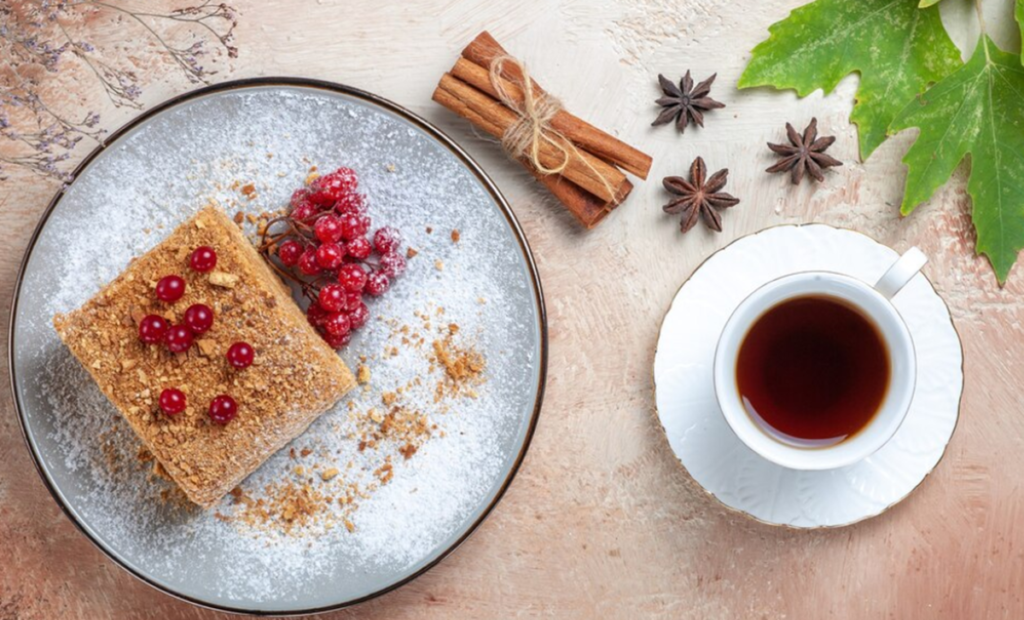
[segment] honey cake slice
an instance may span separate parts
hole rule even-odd
[[[127,268],[79,309],[53,317],[57,333],[160,464],[191,501],[208,509],[276,452],[307,429],[314,420],[340,400],[356,383],[351,371],[313,329],[287,289],[237,227],[223,212],[213,206],[204,208],[150,251],[132,261]],[[207,332],[195,335],[193,345],[182,353],[172,353],[162,344],[145,344],[139,338],[139,324],[146,315],[160,315],[171,325],[180,325],[185,312],[193,303],[212,307],[215,320]],[[161,302],[155,294],[156,282],[166,275],[178,275],[187,282],[183,296],[172,303]],[[226,424],[215,423],[208,414],[209,404],[219,395],[229,395],[237,404],[237,416]],[[255,351],[252,366],[239,370],[229,365],[225,352],[236,342],[247,342]],[[188,406],[173,417],[162,411],[158,403],[161,392],[170,387],[184,392]],[[200,246],[213,247],[217,256],[213,270],[203,273],[190,269],[189,256]]]

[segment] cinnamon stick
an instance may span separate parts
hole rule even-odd
[[[566,160],[566,166],[560,175],[603,201],[616,205],[625,199],[632,187],[623,173],[613,166],[583,150],[570,149],[567,155],[548,141],[539,142],[539,163],[545,167],[558,167]],[[500,139],[519,118],[517,114],[486,94],[449,74],[444,74],[434,94],[434,100],[469,120],[488,133]]]
[[[495,58],[509,55],[505,49],[497,42],[489,32],[483,31],[462,50],[462,56],[480,66],[489,68]],[[521,83],[523,76],[519,67],[510,63],[505,66],[501,76],[511,81]],[[534,92],[538,94],[547,92],[531,77],[531,82]]]
[[[609,214],[616,204],[604,202],[563,178],[557,175],[545,175],[537,171],[526,160],[521,161],[530,173],[551,192],[553,196],[561,202],[585,228],[589,230],[595,226]],[[627,179],[626,183],[630,185],[627,193],[632,190],[632,185]]]
[[[545,175],[539,172],[525,159],[520,159],[520,161],[567,209],[585,228],[590,229],[605,217],[610,211],[610,203],[599,199],[576,185],[557,175]],[[492,135],[500,135],[504,132],[501,127],[491,120],[477,113],[449,91],[438,88],[433,95],[434,100],[469,121],[474,125]],[[627,194],[632,187],[627,179]]]
[[[555,114],[551,121],[551,127],[565,136],[579,147],[612,164],[617,165],[645,180],[652,166],[652,157],[563,110]],[[480,33],[463,51],[451,73],[456,77],[497,99],[498,93],[491,80],[490,67],[495,58],[508,55],[502,47],[487,31]],[[502,86],[507,94],[519,104],[523,102],[522,73],[514,63],[507,63],[502,68]],[[545,92],[531,79],[535,91],[539,94]]]

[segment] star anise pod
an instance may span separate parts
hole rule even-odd
[[[713,75],[695,87],[688,69],[678,86],[661,74],[658,77],[664,96],[656,100],[657,105],[664,107],[652,126],[662,125],[674,120],[679,131],[683,133],[690,120],[703,128],[703,112],[713,109],[726,107],[723,104],[708,97],[709,92],[717,74]]]
[[[701,157],[697,157],[691,165],[689,181],[677,176],[663,178],[663,186],[670,192],[679,196],[663,207],[664,211],[671,214],[682,214],[681,223],[681,230],[684,234],[695,225],[699,215],[707,227],[719,232],[722,230],[720,214],[715,210],[731,207],[739,203],[738,199],[729,194],[719,192],[727,182],[728,169],[723,169],[708,178],[705,163]]]
[[[791,171],[791,179],[793,184],[799,184],[803,178],[805,171],[819,182],[824,180],[822,169],[834,166],[842,166],[841,162],[823,152],[835,142],[835,137],[831,136],[817,138],[817,118],[813,118],[802,135],[798,134],[790,123],[786,123],[787,136],[791,144],[787,145],[768,143],[769,149],[783,157],[780,161],[766,170],[771,173]]]

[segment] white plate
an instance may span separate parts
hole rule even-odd
[[[795,471],[767,462],[741,443],[726,423],[715,398],[712,374],[714,352],[719,334],[736,306],[755,289],[775,278],[798,271],[823,270],[847,274],[873,284],[898,257],[898,253],[860,233],[819,225],[775,227],[740,239],[710,257],[680,289],[664,319],[655,356],[654,371],[657,411],[672,449],[692,478],[724,505],[765,523],[800,528],[838,527],[876,516],[908,496],[937,465],[956,426],[963,383],[962,348],[946,306],[923,274],[918,275],[892,300],[910,329],[918,357],[918,379],[914,399],[906,419],[892,440],[874,455],[855,465],[830,471]]]
[[[325,83],[274,78],[225,84],[188,95],[150,111],[113,136],[85,162],[71,185],[54,199],[28,248],[12,313],[10,353],[14,394],[25,433],[45,483],[72,520],[112,559],[149,584],[194,603],[236,612],[299,613],[337,608],[386,592],[427,570],[463,541],[497,503],[525,454],[540,406],[545,376],[546,338],[542,297],[532,258],[510,209],[488,178],[460,148],[418,117],[364,92]],[[314,164],[322,171],[344,165],[357,170],[376,225],[396,225],[419,254],[386,296],[369,304],[372,315],[421,328],[415,313],[445,307],[444,325],[457,322],[487,360],[487,378],[477,397],[451,401],[447,411],[433,405],[430,365],[425,352],[405,350],[397,357],[382,356],[391,328],[373,319],[341,354],[354,369],[363,353],[371,357],[371,391],[356,390],[292,444],[298,452],[310,446],[315,454],[296,464],[285,451],[273,457],[242,485],[254,497],[277,481],[320,477],[295,474],[296,465],[341,468],[337,481],[369,480],[384,450],[358,450],[346,404],[355,400],[359,412],[380,404],[381,394],[422,375],[424,388],[405,392],[408,404],[428,414],[439,430],[409,461],[395,455],[394,478],[361,504],[353,515],[354,533],[335,519],[329,532],[314,527],[297,537],[219,520],[213,511],[179,510],[159,500],[166,483],[149,479],[148,467],[137,464],[138,441],[81,366],[60,342],[51,324],[53,314],[78,307],[127,265],[213,198],[230,211],[257,213],[282,207]],[[255,184],[256,198],[245,199],[234,182]],[[239,508],[226,499],[216,510],[230,515]],[[450,238],[453,228],[462,232],[458,245]]]

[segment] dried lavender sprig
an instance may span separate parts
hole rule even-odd
[[[237,23],[236,11],[228,5],[210,0],[165,13],[134,11],[100,0],[0,0],[0,54],[8,63],[0,76],[0,180],[6,178],[5,171],[15,166],[63,181],[69,176],[61,164],[70,159],[70,153],[83,138],[100,139],[103,132],[96,128],[100,116],[88,111],[79,122],[66,118],[43,103],[40,83],[22,77],[32,74],[32,67],[41,67],[51,73],[59,72],[62,59],[71,53],[96,76],[108,97],[115,105],[137,107],[141,91],[137,76],[131,68],[117,66],[103,60],[92,43],[73,35],[68,25],[102,10],[128,17],[140,25],[159,44],[156,53],[168,56],[190,81],[203,82],[214,73],[203,65],[200,59],[212,54],[205,44],[213,38],[231,58],[237,57],[238,50],[233,44],[233,31]],[[161,23],[197,27],[203,39],[184,46],[170,41],[158,28]]]
[[[5,168],[11,166],[26,168],[36,173],[63,181],[67,181],[67,173],[61,169],[61,164],[70,158],[70,153],[85,136],[98,141],[103,132],[96,128],[99,118],[98,114],[89,111],[80,121],[70,121],[50,109],[34,91],[22,84],[19,88],[0,87],[0,136],[17,147],[12,154],[6,151],[0,154],[0,179],[6,179]],[[16,109],[32,119],[34,126],[28,130],[19,130],[11,120],[7,111],[12,109]]]
[[[135,12],[98,0],[82,0],[82,3],[115,11],[125,15],[146,29],[150,35],[162,45],[166,54],[171,58],[190,80],[196,83],[205,82],[207,76],[216,72],[206,70],[200,63],[199,58],[207,54],[204,41],[198,41],[187,47],[177,46],[165,40],[157,30],[146,22],[145,17],[156,21],[167,20],[199,27],[203,29],[223,46],[230,58],[237,58],[238,50],[233,44],[233,32],[237,24],[237,16],[235,11],[225,3],[215,3],[211,0],[206,0],[200,5],[178,9],[168,14],[141,12]],[[218,20],[225,21],[228,25],[228,30],[222,33],[215,29],[210,23]]]

